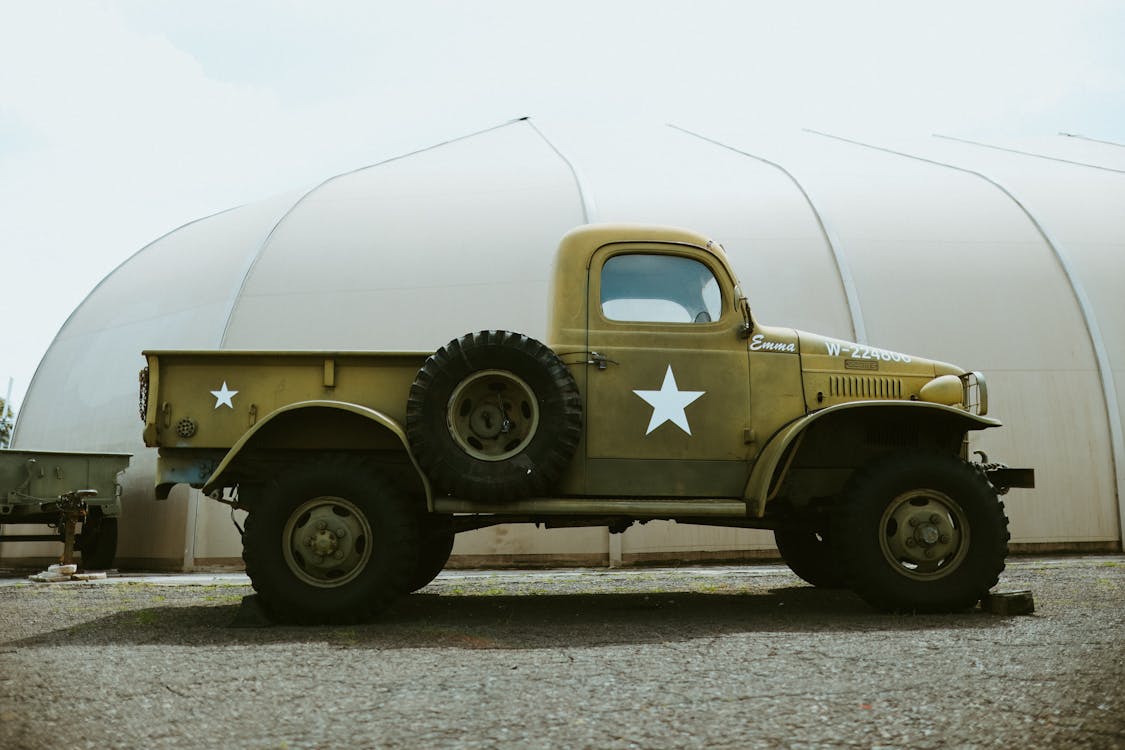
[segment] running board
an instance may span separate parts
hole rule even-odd
[[[645,498],[533,498],[503,503],[475,501],[446,497],[438,497],[433,500],[433,512],[467,514],[523,514],[621,516],[636,518],[689,518],[748,517],[748,505],[742,500],[723,498],[718,499],[702,498],[683,499]]]

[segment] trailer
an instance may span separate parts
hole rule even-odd
[[[75,552],[80,553],[82,567],[86,569],[103,569],[111,567],[116,553],[118,519],[121,509],[121,487],[119,479],[129,463],[132,454],[9,450],[0,450],[0,542],[61,542],[64,546],[62,562],[70,563]],[[41,525],[49,527],[50,533],[8,533],[10,525]]]

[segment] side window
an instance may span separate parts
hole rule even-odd
[[[614,256],[603,265],[601,277],[601,303],[603,315],[613,321],[679,323],[709,323],[721,317],[721,296],[718,283],[706,265],[693,259],[667,255],[630,254]]]

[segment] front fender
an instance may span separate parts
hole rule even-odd
[[[920,418],[939,415],[946,419],[952,418],[965,431],[978,430],[1001,426],[999,421],[966,412],[955,407],[925,402],[903,401],[858,401],[833,406],[807,414],[785,425],[771,437],[761,451],[748,479],[744,492],[744,499],[747,503],[749,515],[760,517],[764,514],[771,490],[781,478],[778,474],[782,464],[790,450],[811,425],[824,418],[849,411],[880,409],[916,410]]]
[[[203,492],[208,494],[224,485],[224,476],[232,464],[249,445],[279,417],[304,410],[319,409],[328,409],[360,416],[392,434],[398,440],[414,468],[425,493],[427,507],[432,510],[433,498],[430,484],[410,449],[404,429],[397,421],[378,411],[358,404],[328,400],[309,400],[287,405],[276,410],[257,422],[230,448],[217,467],[205,481],[202,488]]]

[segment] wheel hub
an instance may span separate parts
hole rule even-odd
[[[525,448],[534,436],[538,427],[539,405],[534,392],[528,384],[512,372],[501,370],[482,370],[465,379],[453,392],[447,406],[446,421],[451,436],[460,448],[475,459],[486,461],[503,461],[517,454]]]
[[[308,584],[320,587],[335,587],[352,580],[364,570],[371,555],[370,541],[372,537],[371,527],[365,515],[349,500],[337,497],[317,497],[302,504],[290,517],[283,534],[285,560],[293,574]]]
[[[928,546],[935,544],[940,539],[940,533],[936,526],[929,524],[917,528],[915,532],[914,536],[919,543]]]
[[[493,439],[507,428],[510,429],[510,422],[505,419],[503,411],[498,405],[490,404],[484,404],[472,411],[469,421],[470,428],[479,437],[486,439]]]
[[[912,578],[927,579],[942,577],[956,568],[964,557],[968,546],[968,527],[964,512],[956,501],[943,493],[930,490],[916,490],[898,496],[888,506],[882,518],[881,547],[885,557],[899,572]]]
[[[314,553],[319,556],[333,555],[339,550],[340,544],[338,540],[338,536],[341,538],[346,535],[346,529],[340,528],[335,531],[325,529],[317,531],[316,533],[306,537],[306,546],[310,547]]]

